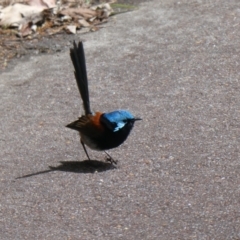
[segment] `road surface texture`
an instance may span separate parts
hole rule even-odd
[[[235,0],[154,0],[141,4],[138,10],[116,16],[98,32],[76,36],[76,40],[83,39],[86,53],[92,108],[96,111],[111,111],[117,109],[127,109],[137,116],[143,118],[142,122],[137,122],[130,136],[122,146],[109,152],[119,162],[116,169],[105,162],[105,153],[88,151],[94,161],[88,162],[80,144],[78,134],[64,126],[77,118],[83,110],[73,73],[73,69],[68,50],[72,43],[66,41],[66,50],[60,53],[30,57],[27,61],[19,62],[13,69],[0,74],[1,113],[0,152],[1,163],[0,189],[0,239],[7,240],[35,239],[98,240],[136,240],[140,239],[173,240],[180,239],[217,240],[240,239],[240,162],[239,158],[240,128],[240,74],[240,2]]]

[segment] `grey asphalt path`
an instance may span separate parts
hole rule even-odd
[[[68,51],[62,53],[32,57],[26,62],[20,62],[11,71],[0,74],[1,113],[0,152],[0,239],[72,239],[125,239],[129,240],[148,239],[208,239],[213,240],[240,239],[240,162],[239,158],[240,112],[240,64],[240,2],[236,0],[161,0],[154,0],[144,4],[136,11],[116,16],[98,32],[80,36],[84,41],[90,85],[92,108],[97,111],[109,111],[120,108],[128,109],[134,114],[143,118],[143,122],[137,122],[128,140],[119,148],[109,152],[119,163],[116,169],[104,162],[105,157],[103,153],[89,151],[91,157],[97,161],[87,162],[76,132],[63,127],[82,113],[82,107],[74,78],[73,71]]]

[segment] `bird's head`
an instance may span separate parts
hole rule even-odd
[[[142,120],[141,118],[137,118],[132,115],[129,111],[125,110],[119,110],[111,112],[102,114],[101,119],[100,121],[110,130],[113,132],[116,132],[126,127],[128,127],[130,131],[134,125],[135,121]]]

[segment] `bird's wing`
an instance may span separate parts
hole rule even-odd
[[[96,113],[96,115],[90,115],[90,114],[86,116],[85,115],[80,117],[79,119],[67,125],[66,127],[76,130],[90,138],[97,138],[104,134],[104,127],[101,125],[99,120],[101,115],[103,114],[99,113]]]

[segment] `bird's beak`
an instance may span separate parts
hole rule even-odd
[[[141,118],[134,118],[134,122],[135,121],[143,120]]]

